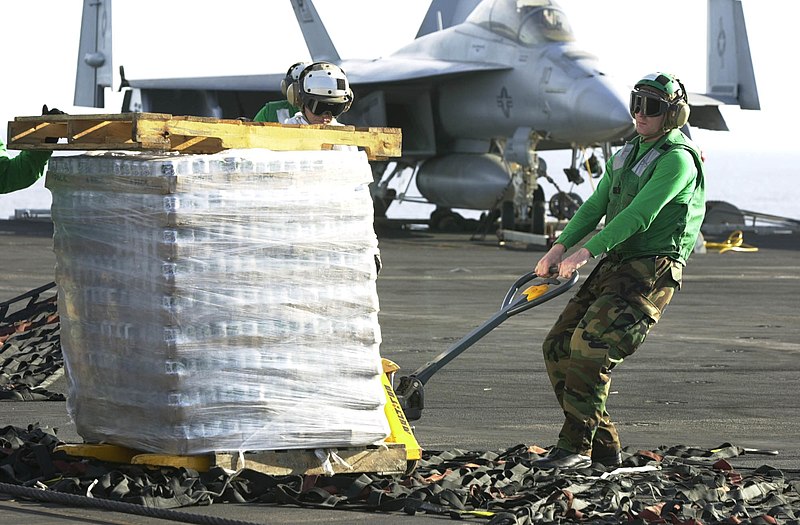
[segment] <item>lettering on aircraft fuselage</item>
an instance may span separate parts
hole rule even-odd
[[[503,86],[499,95],[497,98],[497,105],[501,109],[503,113],[506,118],[510,118],[510,110],[513,106],[513,101],[512,97],[508,94],[507,87]]]
[[[487,46],[484,44],[476,44],[475,43],[471,44],[472,51],[476,54],[484,54],[486,51]]]

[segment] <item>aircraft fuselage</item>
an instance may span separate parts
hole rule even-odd
[[[426,49],[428,57],[504,64],[508,69],[447,77],[432,87],[434,98],[434,114],[439,128],[439,135],[455,139],[482,140],[511,137],[518,128],[530,128],[548,139],[570,145],[587,145],[616,139],[632,130],[632,121],[623,95],[599,69],[595,58],[569,43],[557,42],[544,42],[528,46],[517,45],[475,24],[462,25],[422,37],[399,52],[397,56],[420,56]],[[429,50],[437,50],[433,56]]]

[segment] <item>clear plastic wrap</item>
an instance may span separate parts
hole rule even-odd
[[[85,441],[111,443],[156,453],[197,454],[211,452],[371,445],[387,436],[379,350],[378,298],[375,286],[377,242],[368,185],[372,178],[365,154],[353,151],[276,152],[251,149],[203,155],[108,153],[54,158],[50,162],[46,185],[51,191],[62,344],[69,383],[67,409]]]

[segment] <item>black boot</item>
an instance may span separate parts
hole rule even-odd
[[[591,456],[592,463],[596,463],[606,467],[620,467],[622,464],[622,457],[620,449],[612,450],[593,449]]]
[[[550,451],[546,457],[537,460],[532,463],[532,466],[539,469],[578,469],[591,466],[592,460],[589,456],[579,454],[556,447]]]

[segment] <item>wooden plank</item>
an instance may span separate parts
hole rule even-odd
[[[8,125],[9,146],[15,143],[14,149],[75,150],[117,149],[128,150],[142,148],[133,141],[131,130],[136,114],[103,114],[101,115],[51,115],[18,117]],[[44,142],[47,137],[59,138],[59,144]],[[170,115],[150,114],[152,118],[166,119]]]
[[[215,464],[227,469],[236,470],[246,468],[270,475],[321,475],[325,473],[320,459],[313,450],[286,450],[276,451],[248,452],[243,454],[244,464],[241,464],[239,455],[234,453],[215,453]],[[405,472],[407,463],[405,447],[397,444],[385,444],[387,446],[342,448],[336,449],[336,454],[352,468],[332,460],[330,465],[335,473],[355,473],[364,472],[388,474],[399,474]]]
[[[234,452],[221,452],[189,456],[183,455],[148,453],[114,445],[104,444],[61,444],[56,450],[64,452],[73,457],[89,457],[105,461],[161,467],[165,466],[189,468],[202,472],[208,471],[214,465],[233,470],[246,468],[270,475],[321,475],[326,473],[322,465],[322,461],[312,449],[245,452],[241,456]],[[384,446],[346,447],[334,449],[343,462],[329,461],[334,473],[361,473],[400,474],[406,472],[408,462],[405,446],[387,442]],[[239,463],[243,456],[244,464]]]
[[[395,128],[355,128],[351,126],[317,126],[284,125],[189,117],[174,117],[165,121],[141,118],[136,121],[135,139],[141,141],[165,139],[170,140],[170,149],[190,153],[214,153],[223,149],[246,148],[263,148],[281,151],[330,149],[335,145],[362,146],[371,160],[399,156],[401,143],[401,132]],[[205,137],[211,140],[188,145],[187,141],[195,137]]]
[[[124,113],[95,115],[52,115],[17,117],[8,123],[9,149],[73,150],[139,150],[176,151],[186,153],[214,153],[227,149],[250,148],[263,148],[280,151],[317,150],[331,149],[337,145],[356,146],[363,149],[370,160],[381,160],[400,156],[402,135],[399,128],[358,128],[350,126],[313,126],[287,125],[150,113]],[[59,138],[59,143],[45,142],[48,137]]]
[[[88,457],[104,461],[128,464],[140,452],[124,447],[107,444],[63,444],[55,447],[54,452],[62,452],[74,457]]]
[[[146,465],[156,467],[167,467],[192,469],[201,472],[206,472],[210,469],[212,458],[208,455],[196,455],[192,456],[148,453],[140,453],[131,458],[130,464]]]

